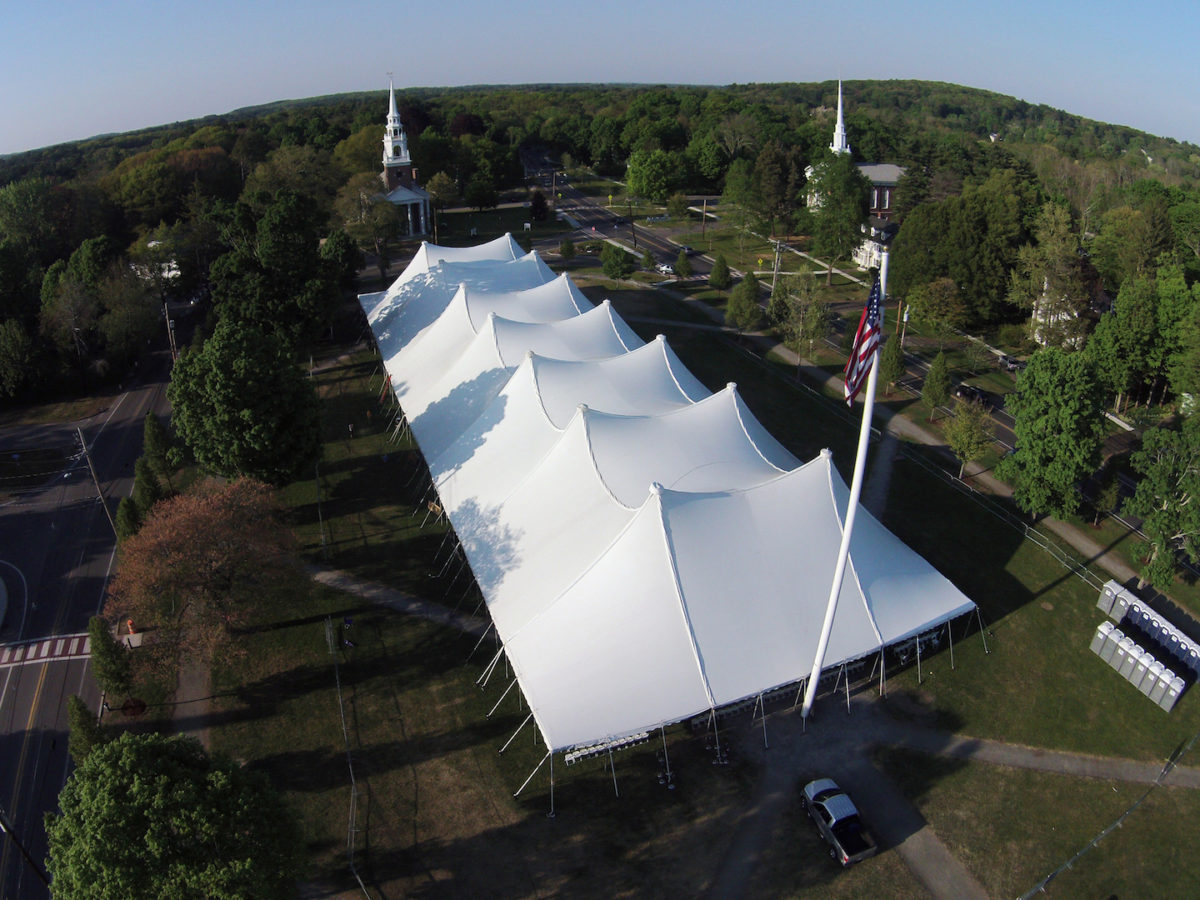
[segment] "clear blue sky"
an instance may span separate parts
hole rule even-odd
[[[530,0],[515,3],[450,0],[382,4],[358,0],[269,0],[29,2],[4,0],[0,24],[0,154],[172,122],[276,100],[385,87],[391,70],[399,87],[532,82],[662,82],[703,84],[905,78],[945,81],[996,91],[1082,115],[1200,144],[1200,90],[1197,85],[1200,15],[1195,0],[987,2],[932,0],[883,3],[777,0],[573,3],[568,0]]]

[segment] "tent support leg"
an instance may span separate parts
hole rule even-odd
[[[673,778],[670,766],[666,740],[665,739],[665,728],[660,725],[660,734],[663,746],[663,757],[667,782],[670,786]]]
[[[608,748],[608,759],[613,781],[615,796],[619,798],[619,791],[615,771],[615,765],[611,748]]]
[[[947,622],[947,634],[948,638],[951,662],[951,669],[954,670],[955,668],[954,653],[951,623]]]
[[[479,648],[490,632],[494,624],[495,623],[489,623],[487,628],[469,654],[467,658],[468,661]]]
[[[879,696],[882,697],[885,695],[886,662],[883,648],[880,652],[880,679]]]
[[[499,650],[488,665],[486,666],[484,671],[476,682],[477,686],[482,688],[485,687],[500,657],[502,650]]]
[[[489,718],[494,714],[518,680],[514,678],[504,692],[501,697],[496,703],[486,716],[485,718]]]
[[[919,635],[915,640],[916,655],[918,672],[918,685],[922,684],[921,648],[921,643]]]
[[[547,815],[548,818],[555,818],[554,793],[554,774],[553,755],[551,752],[550,765],[550,809]]]
[[[471,616],[478,616],[479,613],[484,604],[485,599],[481,592],[480,599]]]
[[[843,664],[843,671],[845,675],[844,682],[844,686],[846,701],[847,714],[849,715],[851,710],[850,705],[849,676],[848,670],[845,664]]]
[[[502,755],[532,718],[532,713],[529,713],[518,728],[500,749],[497,755]]]
[[[806,684],[806,679],[801,679],[798,685],[797,693],[793,703],[792,707],[793,711],[798,703],[799,703],[804,691]]]
[[[544,757],[530,774],[524,782],[513,795],[515,799],[520,794],[540,769],[545,763],[547,758],[550,758],[552,754],[548,751]]]
[[[763,695],[760,693],[758,700],[761,714],[761,722],[763,734],[764,749],[769,749],[766,726],[765,708],[765,704],[763,700]]]
[[[976,608],[977,620],[979,624],[981,636],[986,654],[990,654],[990,650],[988,648],[986,640],[986,632],[979,607],[977,605]]]

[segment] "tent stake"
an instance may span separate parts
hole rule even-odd
[[[485,718],[489,718],[494,714],[518,680],[514,678],[504,692],[501,697],[496,703],[486,716]]]
[[[547,753],[523,783],[513,795],[515,799],[521,793],[540,769],[545,763],[547,758],[551,758],[551,752],[548,751]]]
[[[516,738],[533,716],[531,711],[517,729],[503,746],[498,750],[498,755],[502,755]]]

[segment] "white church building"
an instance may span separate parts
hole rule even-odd
[[[402,233],[406,235],[424,235],[430,232],[431,215],[430,210],[431,195],[417,184],[417,171],[412,164],[405,132],[397,109],[394,86],[389,83],[389,108],[383,142],[382,171],[381,176],[385,186],[385,199],[400,209]]]
[[[892,215],[896,188],[905,171],[903,167],[890,163],[862,163],[855,165],[871,184],[870,205],[868,222],[862,227],[867,236],[853,254],[853,261],[863,269],[878,267],[881,263],[883,245],[894,235],[897,226],[889,223]],[[839,80],[836,120],[832,142],[829,146],[830,151],[836,155],[849,154],[851,150],[845,125],[842,86]],[[815,208],[820,206],[820,197],[809,193],[808,206]],[[811,179],[815,167],[807,166],[805,178]]]

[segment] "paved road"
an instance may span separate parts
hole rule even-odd
[[[7,589],[9,604],[0,639],[0,804],[7,812],[17,836],[36,861],[47,854],[42,815],[57,808],[57,796],[68,775],[66,699],[77,693],[95,710],[100,702],[83,648],[65,637],[80,634],[101,605],[114,558],[115,542],[109,519],[99,501],[84,457],[67,458],[62,470],[0,503],[0,576]],[[144,415],[148,411],[165,412],[169,355],[160,350],[143,363],[141,379],[114,396],[108,406],[84,421],[59,425],[11,426],[0,430],[0,452],[13,452],[30,446],[77,448],[76,427],[86,441],[110,510],[131,490],[134,461],[140,455]],[[0,897],[27,898],[46,897],[36,876],[9,840],[0,849]]]

